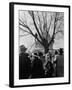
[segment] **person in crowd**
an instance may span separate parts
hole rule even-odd
[[[20,48],[21,52],[19,56],[19,79],[28,79],[31,73],[31,62],[28,56],[28,53],[26,53],[27,48],[26,48],[22,45]]]
[[[59,77],[63,77],[64,75],[64,60],[63,49],[60,48],[59,53],[59,54],[56,59],[56,76]]]
[[[58,55],[58,51],[56,49],[55,51],[55,58],[54,60],[55,62]]]
[[[47,78],[48,77],[52,77],[52,75],[54,71],[53,63],[51,62],[51,58],[53,57],[49,56],[52,54],[48,54],[47,57],[47,62],[45,67],[46,67],[45,77]]]
[[[32,63],[32,70],[31,74],[32,72],[32,77],[30,78],[43,78],[44,76],[44,71],[42,62],[38,56],[37,56],[35,52],[34,56],[35,54],[34,59]]]
[[[39,57],[42,57],[44,55],[42,54],[44,53],[40,52],[38,53]]]
[[[58,51],[56,49],[55,52],[53,62],[54,71],[53,76],[56,77],[56,66],[57,62],[56,64],[58,53]]]

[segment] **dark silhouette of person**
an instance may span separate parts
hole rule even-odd
[[[41,52],[39,52],[39,57],[42,57],[43,55],[43,53]]]
[[[29,77],[31,73],[31,62],[29,58],[28,57],[28,53],[26,53],[24,52],[26,51],[22,52],[21,53],[19,56],[19,79],[25,79],[29,78]]]
[[[60,48],[59,53],[58,57],[57,55],[56,64],[56,76],[59,77],[63,77],[64,75],[64,60],[63,49]]]
[[[46,70],[47,68],[45,77],[47,78],[48,77],[52,77],[52,75],[54,71],[53,65],[51,61],[48,61],[46,65]]]
[[[44,73],[43,64],[41,60],[37,57],[36,56],[32,63],[32,78],[43,78],[44,77]]]

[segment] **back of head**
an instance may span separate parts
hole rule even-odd
[[[63,55],[63,49],[61,47],[59,50],[60,55]]]
[[[40,57],[44,55],[43,54],[42,52],[39,52],[39,55]]]
[[[55,55],[59,54],[58,53],[56,49],[55,51]]]
[[[23,45],[20,46],[20,51],[21,53],[25,53],[27,49],[27,48]]]

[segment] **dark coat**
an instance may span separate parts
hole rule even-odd
[[[21,53],[19,57],[19,79],[25,79],[29,78],[31,71],[31,62],[29,58],[28,59],[28,54],[26,53]]]
[[[35,58],[32,64],[32,78],[43,78],[44,76],[44,72],[43,65],[41,60],[37,58]]]
[[[46,65],[47,70],[46,75],[46,77],[52,77],[53,71],[54,73],[54,68],[52,63],[49,61],[48,61]]]
[[[64,75],[64,55],[59,55],[58,57],[57,55],[56,66],[56,76],[59,77],[63,77]]]

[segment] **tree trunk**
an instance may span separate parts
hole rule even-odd
[[[45,48],[45,54],[48,53],[49,49],[48,47],[46,48],[45,46],[44,50]]]

